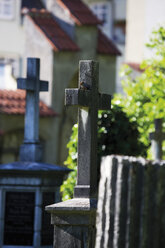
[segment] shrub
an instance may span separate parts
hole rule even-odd
[[[130,122],[128,117],[126,115],[122,110],[122,108],[112,104],[112,111],[99,111],[98,118],[98,168],[99,166],[101,157],[106,155],[115,154],[132,155],[136,156],[141,155],[145,155],[146,148],[143,144],[138,141],[139,135],[137,128],[136,122]],[[63,196],[63,200],[67,200],[73,197],[73,189],[75,185],[76,181],[77,167],[77,158],[78,124],[74,125],[71,137],[67,147],[69,151],[68,157],[65,163],[68,167],[73,170],[65,181],[61,187],[61,191]]]

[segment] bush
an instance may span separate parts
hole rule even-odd
[[[145,155],[146,147],[142,143],[138,141],[139,137],[139,133],[137,129],[137,124],[134,122],[130,122],[128,117],[126,115],[122,110],[122,108],[112,104],[112,111],[100,111],[98,115],[98,168],[99,166],[101,157],[107,155],[113,154],[132,155],[136,156],[141,155]],[[78,124],[74,125],[72,134],[69,142],[67,146],[69,151],[68,157],[65,163],[69,168],[74,170],[69,174],[67,179],[61,187],[61,191],[63,196],[63,200],[67,200],[73,197],[73,189],[75,185],[76,181],[77,167],[77,158]]]

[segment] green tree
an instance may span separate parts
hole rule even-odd
[[[153,131],[155,118],[161,118],[165,119],[165,27],[160,27],[157,31],[153,31],[149,44],[147,46],[152,52],[151,58],[146,60],[142,62],[141,67],[143,71],[140,76],[133,79],[132,74],[132,70],[126,64],[120,73],[123,77],[123,87],[125,94],[123,95],[116,95],[114,99],[113,98],[113,103],[121,106],[131,121],[136,121],[138,124],[138,129],[140,133],[140,141],[147,146],[151,145],[148,137],[150,132]],[[148,150],[148,158],[151,158],[150,150]]]
[[[137,125],[136,122],[130,122],[129,119],[123,111],[121,107],[112,104],[112,111],[99,111],[98,118],[98,172],[100,171],[99,169],[100,161],[101,157],[107,155],[114,154],[133,155],[131,156],[145,155],[146,148],[143,144],[138,141],[139,137],[139,133],[137,129]],[[77,156],[78,124],[74,125],[72,134],[69,142],[67,146],[69,151],[68,157],[65,163],[68,167],[73,170],[69,175],[67,179],[61,187],[61,191],[63,196],[63,200],[69,199],[73,197],[73,189],[75,185],[76,181],[77,169]]]

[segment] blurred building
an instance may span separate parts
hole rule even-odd
[[[119,74],[120,69],[125,60],[125,52],[126,22],[126,5],[127,1],[125,0],[83,0],[91,9],[96,15],[99,19],[103,21],[103,25],[100,26],[101,30],[110,38],[113,40],[121,52],[122,55],[117,58],[116,65],[116,87],[115,91],[121,93],[122,89],[121,82]]]
[[[53,126],[51,129],[52,135],[52,144],[49,148],[53,155],[46,157],[48,162],[62,162],[66,157],[67,151],[65,147],[71,133],[71,127],[76,121],[77,112],[73,108],[66,111],[64,104],[64,89],[68,87],[77,87],[78,79],[78,62],[82,59],[93,59],[100,62],[100,91],[103,92],[113,94],[116,88],[116,59],[120,52],[111,40],[100,29],[102,22],[92,12],[89,7],[79,0],[49,0],[45,1],[33,0],[0,0],[0,26],[2,37],[2,41],[0,44],[0,81],[4,89],[16,89],[15,77],[25,75],[26,67],[26,57],[37,57],[41,58],[41,79],[49,81],[49,92],[41,94],[41,98],[46,104],[54,109],[60,117],[52,120]],[[1,103],[3,106],[3,99]]]
[[[126,0],[83,0],[91,9],[96,15],[99,19],[103,21],[103,25],[100,27],[105,34],[110,38],[114,40],[117,43],[121,44],[125,43],[125,36],[126,16]]]
[[[40,1],[16,0],[0,0],[0,29],[1,33],[0,52],[0,89],[16,89],[16,83],[15,78],[22,75],[23,59],[24,52],[25,46],[25,33],[23,25],[23,17],[22,10],[28,6],[28,2],[33,2],[33,5],[28,7],[42,8],[43,6]]]
[[[126,30],[127,34],[126,39],[126,61],[136,65],[140,63],[143,59],[149,57],[151,54],[151,50],[147,49],[145,45],[149,40],[152,31],[165,23],[165,17],[164,13],[165,9],[165,1],[160,0],[154,1],[156,0],[141,0],[137,1],[127,0],[127,25]]]

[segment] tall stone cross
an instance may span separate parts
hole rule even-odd
[[[165,138],[165,133],[162,132],[162,119],[155,119],[154,123],[155,125],[155,132],[149,134],[149,138],[151,141],[152,150],[154,157],[155,160],[161,160],[162,158],[162,142]]]
[[[28,58],[27,61],[27,77],[26,79],[22,78],[18,78],[17,81],[17,88],[20,89],[26,90],[26,104],[25,123],[24,136],[24,140],[23,144],[20,149],[20,160],[23,161],[34,161],[38,162],[42,160],[42,148],[39,142],[39,92],[42,91],[48,91],[48,82],[39,80],[40,68],[40,59],[36,58]]]
[[[98,91],[99,67],[98,62],[93,61],[89,60],[80,61],[79,68],[79,89],[66,89],[65,94],[65,105],[79,105],[78,114],[78,169],[77,184],[74,190],[74,197],[77,198],[97,198],[97,123],[98,109],[106,110],[110,109],[111,103],[111,96],[106,94],[100,94]]]

